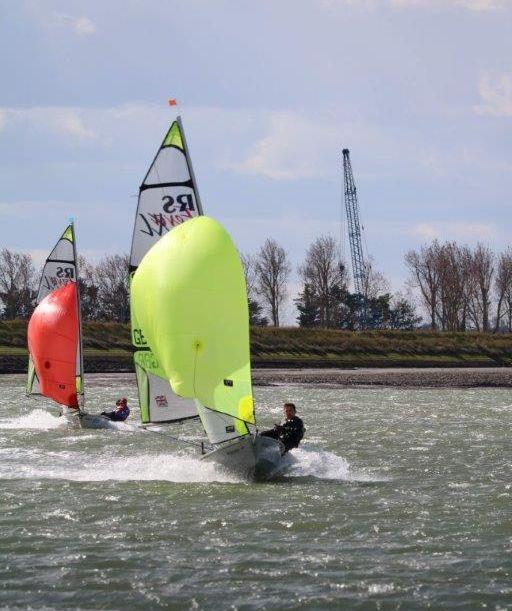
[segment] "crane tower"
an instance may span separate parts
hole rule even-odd
[[[349,149],[343,149],[344,185],[344,196],[347,220],[352,266],[355,293],[359,296],[359,309],[358,316],[360,329],[365,329],[367,325],[368,314],[367,309],[367,295],[368,273],[369,269],[364,259],[363,253],[361,227],[359,217],[359,207],[356,188],[353,175],[349,153]]]
[[[355,183],[348,149],[343,149],[344,185],[344,196],[351,256],[355,292],[364,298],[366,293],[367,268],[364,259],[363,254],[361,230],[359,218],[359,208]]]

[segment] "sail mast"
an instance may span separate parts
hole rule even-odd
[[[186,159],[191,179],[194,189],[196,198],[196,202],[199,216],[204,214],[199,193],[195,176],[190,156],[185,134],[182,123],[181,117],[179,114],[176,119],[180,130]]]
[[[70,223],[72,236],[73,254],[75,269],[75,276],[77,296],[77,306],[78,310],[77,314],[78,320],[78,343],[77,348],[78,352],[77,359],[78,370],[77,383],[77,393],[79,400],[79,409],[82,410],[85,405],[84,382],[83,348],[82,318],[81,311],[81,297],[79,281],[79,272],[75,230],[74,225],[74,220],[70,218]]]

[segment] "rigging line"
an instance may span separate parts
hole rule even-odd
[[[193,382],[194,397],[198,396],[197,395],[196,390],[196,378],[197,360],[199,345],[198,341],[196,339],[195,344],[194,361]]]
[[[247,429],[249,424],[253,425],[253,423],[245,420],[237,416],[223,412],[219,410],[214,409],[204,405],[203,407],[208,410],[215,413],[229,417],[242,422],[245,424]],[[254,422],[254,426],[256,426],[255,424]]]
[[[140,427],[146,432],[148,432],[166,437],[173,440],[177,442],[196,447],[203,448],[204,446],[204,442],[198,443],[200,442],[194,442],[190,441],[159,431],[154,430],[145,426]]]

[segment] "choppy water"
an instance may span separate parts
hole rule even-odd
[[[24,398],[22,376],[4,376],[0,378],[0,607],[17,608],[145,609],[170,608],[240,609],[331,608],[375,609],[441,607],[512,609],[512,393],[508,390],[462,390],[332,389],[292,386],[256,388],[261,426],[270,425],[280,417],[280,403],[295,400],[308,427],[306,442],[292,457],[286,477],[276,483],[246,485],[178,448],[165,436],[136,431],[121,423],[113,432],[72,429],[40,402]],[[127,376],[88,376],[89,410],[108,408],[120,392],[135,400],[134,380]],[[192,424],[180,429],[190,440],[197,434]]]

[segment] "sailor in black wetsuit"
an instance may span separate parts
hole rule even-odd
[[[104,416],[113,421],[118,421],[122,422],[126,420],[129,416],[130,412],[129,408],[127,404],[127,399],[123,397],[116,402],[116,410],[109,412],[102,412],[101,415]]]
[[[296,406],[292,403],[285,403],[283,407],[285,416],[285,420],[282,425],[276,424],[272,430],[264,431],[260,435],[280,440],[283,444],[285,448],[285,453],[294,448],[297,448],[304,435],[305,431],[303,421],[296,414]]]

